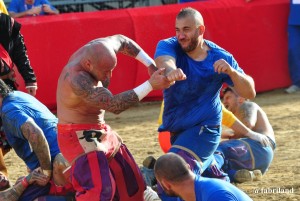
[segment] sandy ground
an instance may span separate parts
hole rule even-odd
[[[268,201],[272,200],[277,201],[296,201],[300,200],[300,150],[300,144],[300,93],[290,95],[286,94],[281,89],[274,91],[258,94],[254,101],[260,105],[267,114],[272,125],[275,131],[277,146],[274,159],[268,171],[264,176],[262,181],[239,184],[237,186],[243,190],[255,201]],[[121,135],[125,143],[135,158],[137,163],[141,165],[144,158],[150,155],[157,157],[163,154],[158,143],[156,130],[158,125],[157,120],[161,102],[153,102],[149,103],[142,103],[126,111],[119,115],[115,115],[108,113],[106,115],[106,122]],[[24,164],[16,155],[13,150],[4,157],[9,170],[11,180],[14,181],[20,176],[26,174],[26,168]]]

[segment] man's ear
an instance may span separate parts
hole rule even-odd
[[[83,64],[85,69],[89,72],[91,72],[93,68],[92,64],[91,66],[91,62],[87,57],[85,60],[84,58]]]
[[[202,35],[204,34],[205,30],[205,26],[204,25],[200,25],[199,28],[199,34]]]
[[[191,169],[189,164],[187,162],[186,164],[187,168],[190,169]]]
[[[171,188],[171,183],[164,179],[163,180],[162,178],[161,183],[166,190],[170,190]]]
[[[242,104],[243,102],[244,104],[245,98],[241,97],[238,97],[238,103]]]

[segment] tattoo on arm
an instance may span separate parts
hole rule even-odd
[[[26,122],[21,126],[21,130],[24,136],[29,142],[32,148],[34,153],[36,154],[40,164],[40,167],[45,170],[49,170],[52,169],[51,166],[51,160],[49,146],[47,141],[43,133],[43,132],[34,121],[30,120]]]
[[[142,49],[138,47],[136,47],[138,46],[129,40],[125,40],[127,41],[123,42],[121,47],[120,52],[124,54],[129,56],[136,57],[140,51]]]
[[[125,110],[139,102],[138,96],[136,94],[133,90],[126,91],[116,95],[113,95],[107,88],[101,87],[95,87],[95,84],[93,78],[87,74],[82,73],[73,80],[72,85],[73,90],[75,94],[83,99],[89,106],[109,111],[113,113],[117,114]]]
[[[20,195],[22,194],[25,189],[21,183],[20,181],[19,183],[18,183],[11,187],[5,190],[0,192],[0,200],[16,201],[19,200]]]
[[[114,41],[116,45],[117,43],[118,45],[114,48],[116,52],[120,52],[124,54],[132,57],[136,57],[140,51],[141,49],[141,48],[136,42],[129,38],[123,35],[120,34],[116,35],[115,35],[112,37],[109,38],[113,41],[109,44],[113,44]]]

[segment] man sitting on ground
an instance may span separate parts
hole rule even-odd
[[[260,178],[254,178],[256,177],[255,173],[261,174],[257,171],[252,170],[260,170],[263,175],[268,169],[273,159],[274,151],[276,145],[274,132],[266,114],[256,103],[247,100],[237,95],[232,88],[229,87],[224,89],[223,103],[226,108],[230,111],[245,125],[249,128],[249,132],[255,137],[249,138],[245,138],[249,133],[239,133],[234,132],[226,136],[231,139],[220,143],[214,155],[219,167],[222,167],[222,170],[229,174],[231,181],[240,182],[252,181]],[[265,139],[269,140],[266,143]]]

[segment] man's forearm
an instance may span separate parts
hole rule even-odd
[[[45,137],[42,130],[32,121],[26,121],[21,127],[22,132],[24,136],[29,142],[40,163],[40,167],[44,170],[51,170],[51,158],[50,153],[49,146]]]
[[[232,81],[233,81],[235,91],[239,94],[238,95],[247,99],[254,99],[256,95],[255,86],[254,88],[254,83],[253,79],[249,76],[244,74],[242,74],[236,71],[234,71],[230,76]]]

